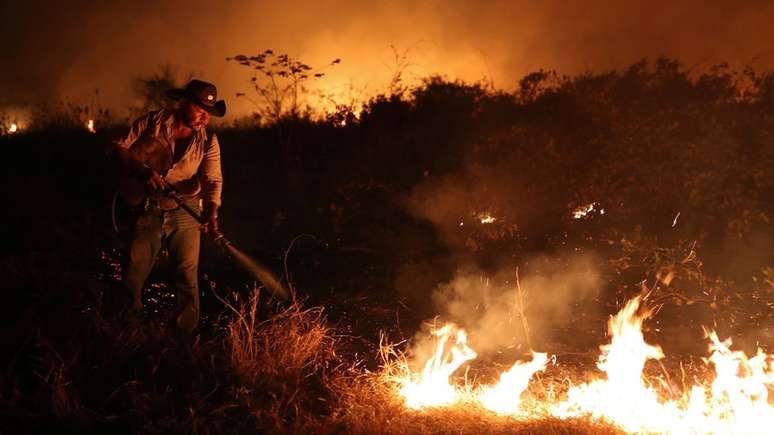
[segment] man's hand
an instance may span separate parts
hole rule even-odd
[[[202,217],[204,221],[201,228],[203,233],[207,234],[208,233],[215,234],[219,232],[218,216],[218,212],[217,208],[211,207],[206,207],[202,213]]]
[[[161,175],[156,171],[148,168],[145,174],[146,180],[146,186],[148,190],[152,193],[159,191],[164,191],[168,189],[168,187],[165,181]]]

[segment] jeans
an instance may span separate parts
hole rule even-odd
[[[161,247],[162,240],[166,237],[169,253],[170,265],[173,270],[173,280],[177,303],[175,314],[176,326],[191,334],[197,326],[199,319],[198,265],[200,248],[200,223],[181,208],[169,211],[153,208],[143,212],[137,216],[129,246],[123,283],[132,299],[132,309],[136,311],[142,310],[142,288],[151,271]],[[195,210],[200,211],[199,200],[186,202]]]

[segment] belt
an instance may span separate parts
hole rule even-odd
[[[136,207],[137,210],[146,212],[150,211],[154,211],[171,212],[180,209],[180,205],[176,202],[172,201],[169,202],[174,203],[174,207],[168,207],[166,208],[162,206],[158,198],[147,197],[141,204]],[[202,200],[199,198],[192,198],[184,202],[193,207],[197,206],[201,209],[202,203],[201,205]]]

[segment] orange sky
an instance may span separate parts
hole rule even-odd
[[[64,10],[59,2],[34,1],[1,3],[0,26],[7,49],[0,50],[3,68],[0,72],[0,107],[15,107],[66,98],[81,103],[96,104],[95,88],[100,90],[99,103],[121,113],[132,103],[131,78],[153,72],[163,63],[177,65],[182,73],[193,71],[201,78],[215,82],[229,105],[229,117],[247,114],[251,109],[248,102],[233,98],[234,93],[246,89],[248,70],[224,60],[228,55],[257,53],[266,48],[287,52],[317,67],[339,57],[343,62],[331,70],[323,85],[344,93],[351,86],[355,94],[367,96],[385,89],[394,68],[390,46],[409,51],[409,75],[419,78],[435,73],[471,81],[489,77],[498,88],[511,89],[525,73],[543,68],[570,74],[586,70],[599,71],[628,65],[644,57],[672,56],[691,66],[706,66],[725,60],[737,66],[751,64],[763,70],[774,66],[774,1],[751,2],[678,0],[669,2],[635,1],[390,1],[378,2],[346,1],[169,1],[160,6],[155,2],[133,1],[95,2],[75,0]]]

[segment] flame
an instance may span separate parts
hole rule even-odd
[[[768,433],[774,425],[774,407],[769,402],[768,393],[774,386],[774,356],[758,349],[756,356],[748,357],[743,351],[731,350],[732,340],[721,341],[714,331],[707,332],[710,356],[704,360],[712,380],[685,387],[686,391],[662,394],[645,380],[642,372],[648,360],[664,358],[662,348],[644,341],[641,324],[650,317],[653,311],[639,309],[642,298],[638,296],[630,300],[607,324],[611,342],[602,346],[597,366],[605,375],[588,383],[571,387],[563,400],[559,401],[551,394],[546,403],[525,410],[520,398],[532,376],[547,367],[546,353],[533,353],[532,361],[516,363],[500,376],[499,382],[492,386],[466,385],[465,389],[452,385],[449,377],[465,363],[477,357],[476,353],[468,346],[465,332],[449,324],[432,333],[436,341],[433,355],[426,362],[421,374],[406,373],[401,379],[399,393],[408,408],[419,409],[426,407],[449,406],[462,402],[502,415],[519,415],[523,418],[542,418],[545,412],[558,418],[586,417],[614,424],[628,432],[651,433]],[[557,385],[550,384],[548,390],[553,391]]]
[[[17,124],[15,123],[10,124],[9,133],[16,133],[18,130],[19,129]]]
[[[507,372],[501,374],[498,384],[491,387],[483,387],[478,394],[478,399],[483,407],[498,414],[511,415],[520,413],[521,393],[526,389],[530,378],[538,371],[544,370],[548,361],[546,353],[533,353],[532,361],[526,362],[517,361]]]
[[[607,379],[601,379],[572,388],[568,392],[568,399],[556,407],[552,413],[556,416],[562,418],[573,416],[590,415],[595,418],[611,420],[626,429],[634,431],[640,428],[651,429],[650,424],[654,413],[659,414],[658,394],[642,381],[642,371],[647,359],[659,359],[664,356],[660,347],[647,344],[644,340],[641,329],[642,322],[650,315],[649,311],[637,316],[641,297],[638,296],[628,302],[618,314],[610,319],[607,330],[612,337],[611,343],[600,347],[602,352],[597,363],[598,368],[607,374]]]
[[[88,131],[92,133],[96,133],[94,121],[93,119],[89,119],[86,124],[86,127]]]
[[[743,351],[730,351],[731,340],[721,342],[714,331],[709,333],[711,356],[705,361],[715,366],[715,378],[710,387],[695,384],[677,400],[661,399],[656,391],[643,381],[642,372],[647,359],[659,359],[664,357],[660,347],[648,344],[644,341],[641,330],[642,322],[650,315],[650,311],[637,315],[641,297],[635,297],[609,322],[609,332],[612,336],[611,343],[602,347],[598,367],[607,375],[607,379],[601,379],[569,389],[567,400],[555,406],[552,412],[556,417],[586,416],[609,421],[630,432],[693,433],[762,433],[774,423],[774,407],[768,405],[767,388],[774,386],[774,363],[771,356],[759,349],[757,355],[750,360]]]
[[[407,407],[417,409],[428,407],[449,406],[461,402],[475,403],[498,414],[514,415],[520,412],[520,395],[526,388],[530,379],[535,372],[544,370],[547,362],[547,353],[533,353],[532,362],[517,362],[506,372],[501,374],[499,382],[493,386],[482,386],[473,390],[467,390],[453,386],[450,382],[451,375],[465,363],[477,357],[477,353],[467,345],[467,337],[465,331],[447,323],[443,328],[433,331],[433,336],[437,337],[433,354],[425,363],[423,371],[419,374],[408,373],[400,381],[399,395],[403,398]]]
[[[402,380],[403,385],[399,393],[405,400],[406,406],[415,409],[431,406],[449,405],[458,402],[461,394],[449,381],[450,376],[463,364],[467,361],[474,359],[477,355],[467,344],[467,337],[464,330],[455,328],[453,324],[446,324],[445,326],[431,333],[437,338],[434,354],[425,364],[422,373],[418,376],[410,376]],[[453,337],[453,343],[449,342]]]
[[[690,398],[691,410],[693,414],[704,418],[703,426],[717,428],[723,432],[742,432],[751,433],[771,430],[774,419],[774,408],[768,404],[768,388],[774,387],[774,355],[765,354],[759,347],[756,355],[750,359],[743,351],[731,351],[730,347],[732,343],[730,339],[721,342],[715,332],[711,331],[708,336],[711,342],[710,347],[711,355],[707,360],[715,366],[715,378],[709,392],[695,387]],[[701,399],[703,399],[704,407],[700,408]]]

